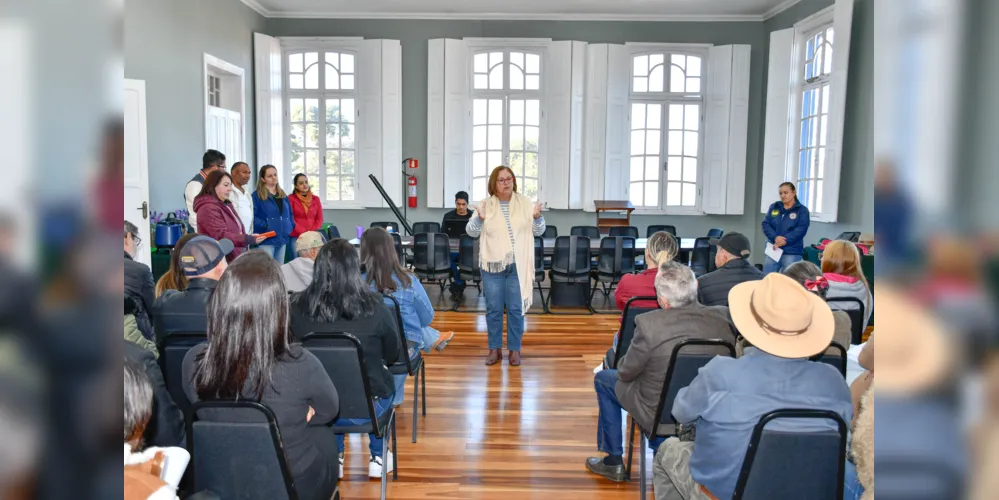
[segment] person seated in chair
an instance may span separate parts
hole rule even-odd
[[[297,237],[295,243],[295,249],[297,258],[281,266],[284,281],[289,292],[299,292],[305,290],[312,281],[316,256],[325,242],[320,233],[313,231],[308,231]]]
[[[733,287],[729,294],[731,318],[746,343],[745,354],[741,358],[716,357],[703,367],[689,386],[679,391],[671,411],[676,421],[685,426],[696,425],[695,441],[684,441],[671,437],[661,445],[653,465],[656,500],[732,498],[753,430],[762,416],[776,410],[793,408],[835,411],[847,423],[852,421],[853,408],[849,389],[841,373],[830,365],[809,361],[809,357],[824,351],[833,339],[834,323],[832,312],[822,299],[787,276],[772,272],[761,280],[745,282]],[[836,430],[835,422],[821,419],[799,420],[779,419],[767,428],[786,431]]]
[[[702,304],[710,306],[728,306],[728,295],[731,288],[742,282],[763,279],[764,273],[749,263],[750,249],[751,245],[747,237],[737,232],[732,232],[725,235],[716,242],[717,248],[715,259],[716,270],[698,277],[699,287],[699,299]]]
[[[156,330],[157,342],[161,343],[170,333],[187,332],[205,332],[207,328],[206,306],[217,285],[219,280],[228,267],[226,256],[233,248],[233,243],[225,239],[218,241],[206,236],[200,235],[188,241],[180,251],[179,262],[183,273],[190,279],[184,291],[169,291],[155,301]]]
[[[625,468],[623,464],[622,407],[636,420],[642,429],[651,430],[656,427],[653,423],[673,350],[681,341],[692,338],[721,338],[733,341],[727,309],[722,307],[705,307],[697,302],[697,282],[692,269],[669,258],[659,262],[655,285],[657,298],[661,309],[637,316],[634,338],[627,353],[620,361],[617,370],[603,370],[597,373],[594,381],[599,406],[598,447],[606,456],[586,459],[586,469],[616,482],[625,481]],[[662,442],[662,438],[650,440],[650,446],[654,449]]]
[[[472,216],[473,212],[469,208],[469,194],[464,191],[460,191],[455,194],[455,209],[446,213],[443,218],[441,224],[442,232],[446,226],[446,222],[454,220],[467,222]],[[458,301],[462,297],[465,287],[464,281],[460,279],[457,263],[458,252],[452,252],[452,273],[454,277],[454,282],[448,287],[453,301]]]

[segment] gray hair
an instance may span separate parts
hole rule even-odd
[[[671,307],[682,307],[697,303],[697,281],[693,272],[688,266],[671,260],[660,263],[655,281],[655,285],[657,296],[667,301]]]
[[[152,413],[153,397],[151,382],[142,367],[126,358],[124,362],[124,376],[123,380],[124,392],[124,442],[135,436],[135,432],[147,423]]]
[[[136,235],[138,234],[138,227],[125,219],[124,224],[124,233],[123,237],[127,238],[129,234]]]
[[[666,231],[658,231],[648,238],[646,245],[646,252],[655,262],[660,264],[666,261],[670,261],[674,259],[678,252],[678,245],[674,236]]]

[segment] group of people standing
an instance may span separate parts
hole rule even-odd
[[[255,189],[250,190],[251,170],[246,162],[238,162],[232,165],[231,172],[226,172],[226,156],[217,150],[208,150],[203,156],[201,170],[187,183],[184,194],[192,230],[218,240],[227,239],[233,242],[234,249],[226,256],[230,262],[252,246],[273,256],[279,263],[284,263],[290,250],[294,249],[297,238],[307,232],[320,230],[323,225],[323,211],[320,197],[313,194],[308,178],[304,173],[294,176],[294,190],[290,196],[280,187],[277,168],[272,165],[264,165],[259,169]]]

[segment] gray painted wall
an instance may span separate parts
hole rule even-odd
[[[432,38],[495,37],[527,37],[585,41],[593,43],[654,42],[673,42],[752,45],[752,59],[749,118],[750,125],[747,158],[746,214],[739,216],[634,216],[631,221],[643,234],[648,224],[674,224],[681,236],[702,236],[713,226],[743,232],[751,236],[759,232],[755,214],[759,205],[759,182],[762,135],[759,127],[751,125],[763,122],[762,103],[766,63],[766,37],[763,23],[679,23],[512,21],[394,20],[329,20],[267,19],[266,32],[273,36],[361,36],[367,38],[388,38],[401,40],[403,55],[403,156],[427,160],[427,40]],[[326,210],[326,220],[337,225],[344,234],[353,233],[353,227],[379,220],[396,220],[389,209]],[[549,224],[557,225],[561,233],[567,233],[572,225],[595,225],[595,214],[574,210],[551,210],[545,214]],[[439,221],[446,210],[421,208],[409,212],[409,221]],[[420,204],[425,204],[426,196],[425,170],[418,171]],[[398,193],[396,203],[403,201]]]
[[[246,114],[244,118],[246,159],[254,157],[255,146],[253,92],[252,32],[264,30],[264,18],[237,0],[128,0],[125,5],[125,78],[146,80],[150,203],[154,211],[169,211],[183,208],[183,186],[201,167],[201,156],[205,149],[203,60],[205,52],[245,69]],[[240,159],[226,159],[231,163]]]

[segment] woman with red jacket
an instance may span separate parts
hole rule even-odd
[[[266,239],[266,237],[247,233],[229,198],[232,187],[232,179],[229,173],[222,170],[217,170],[208,175],[201,191],[194,201],[194,208],[197,215],[198,225],[198,233],[217,240],[228,239],[233,242],[234,249],[227,257],[227,261],[231,262],[253,244],[258,244]]]
[[[305,232],[321,230],[323,223],[323,213],[319,195],[314,197],[306,174],[299,173],[293,178],[294,190],[294,195],[290,197],[290,203],[292,210],[294,222],[294,228],[291,233],[290,248],[294,249],[298,237]]]

